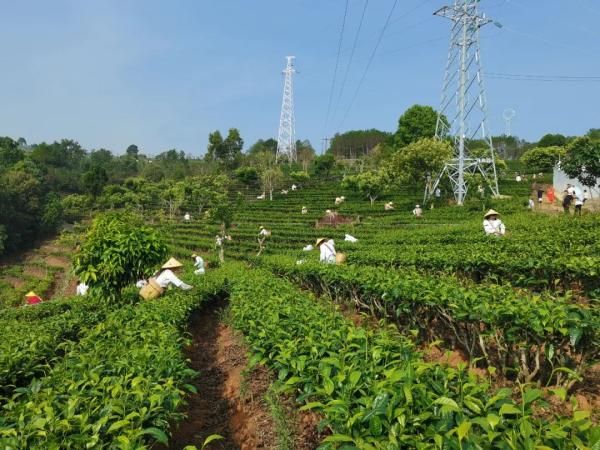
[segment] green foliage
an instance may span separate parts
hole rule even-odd
[[[108,181],[108,176],[105,168],[99,165],[96,165],[91,167],[88,171],[83,174],[82,178],[82,182],[86,192],[90,194],[94,198],[98,197],[101,193],[104,187]]]
[[[448,160],[452,157],[453,151],[451,145],[445,141],[441,141],[431,138],[425,138],[411,143],[397,151],[392,157],[389,170],[390,172],[397,181],[403,183],[422,183],[426,179],[427,175],[434,174],[440,171]]]
[[[302,183],[306,182],[310,179],[310,175],[306,172],[302,171],[294,171],[296,172],[291,172],[289,175],[292,180],[296,182]]]
[[[333,154],[329,153],[324,154],[319,156],[314,159],[314,170],[315,174],[321,176],[328,177],[331,172],[335,166],[335,158]]]
[[[550,147],[563,147],[567,144],[568,140],[564,135],[560,134],[545,134],[540,140],[537,144],[537,147],[545,148]]]
[[[398,125],[398,129],[395,136],[395,142],[397,147],[402,147],[418,141],[425,138],[432,138],[435,136],[438,114],[431,106],[413,105],[405,111],[399,119]],[[448,127],[448,121],[442,114],[441,121]]]
[[[551,172],[560,159],[565,153],[565,149],[562,147],[553,146],[555,147],[536,147],[527,151],[521,156],[520,161],[527,166],[527,169],[532,172]]]
[[[74,194],[65,196],[61,200],[61,207],[66,221],[71,222],[82,219],[84,217],[90,212],[93,202],[92,198],[88,195]]]
[[[354,175],[349,175],[345,176],[342,182],[342,187],[354,190],[367,197],[373,205],[376,199],[385,193],[389,189],[390,183],[387,175],[384,171],[381,170],[377,171],[370,171],[364,172]]]
[[[374,129],[368,130],[354,130],[339,134],[337,132],[331,141],[329,151],[338,159],[354,159],[368,154],[379,144],[386,142],[390,137],[390,133],[385,132]]]
[[[253,167],[244,166],[235,170],[235,175],[238,180],[242,183],[249,186],[257,184],[259,180],[259,176],[257,170]]]
[[[57,194],[53,192],[51,192],[46,195],[42,211],[41,222],[41,229],[45,232],[51,232],[57,229],[61,223],[63,218],[63,212],[61,200]]]
[[[561,169],[572,178],[576,178],[585,186],[594,187],[600,177],[600,141],[595,141],[588,137],[580,137],[572,141],[567,147],[565,154],[561,161]]]
[[[155,230],[141,224],[138,219],[122,213],[118,214],[107,214],[96,217],[87,235],[86,239],[79,253],[75,258],[74,270],[81,280],[88,284],[92,290],[98,289],[106,296],[113,298],[119,296],[121,289],[139,279],[149,276],[164,259],[166,254],[166,248],[162,238]]]

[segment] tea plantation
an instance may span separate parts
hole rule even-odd
[[[318,182],[264,201],[247,191],[224,245],[224,263],[220,263],[214,243],[220,224],[207,219],[157,220],[148,212],[147,222],[164,236],[171,254],[187,264],[181,278],[195,286],[191,291],[170,290],[157,300],[141,301],[133,287],[126,289],[120,302],[94,297],[63,298],[28,308],[13,308],[8,301],[0,311],[0,449],[165,448],[191,394],[202,396],[202,376],[191,370],[183,352],[188,340],[190,314],[210,306],[215,298],[227,299],[229,323],[243,335],[250,364],[266,366],[278,393],[291,399],[298,412],[311,410],[319,417],[322,449],[600,449],[599,407],[600,311],[600,215],[569,217],[531,212],[522,204],[529,194],[527,186],[505,180],[501,188],[513,198],[472,202],[462,208],[440,205],[416,219],[411,212],[419,196],[407,191],[385,199],[395,201],[394,211],[384,211],[382,198],[374,203],[329,182]],[[317,250],[303,251],[320,237],[334,238],[337,250],[348,256],[345,265],[320,265]],[[499,209],[508,232],[504,238],[487,238],[482,231],[483,208]],[[328,209],[353,220],[338,226],[316,226]],[[209,264],[205,276],[194,275],[190,254],[200,253]],[[271,231],[258,258],[259,225]],[[344,241],[346,232],[359,240],[355,243]],[[339,206],[333,201],[342,194],[347,199]],[[198,392],[189,385],[197,378]],[[208,447],[220,448],[218,439]]]

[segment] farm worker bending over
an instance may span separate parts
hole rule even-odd
[[[191,217],[189,213],[187,211],[184,216],[184,220],[187,222],[191,220]]]
[[[349,234],[345,234],[345,238],[344,240],[349,242],[354,243],[358,242],[358,239]]]
[[[193,272],[197,275],[202,275],[205,273],[205,269],[204,262],[203,258],[196,254],[192,254],[192,259],[194,259],[194,265],[197,269]]]
[[[394,210],[394,206],[393,202],[389,202],[384,204],[384,209],[385,211]]]
[[[322,238],[318,238],[316,244],[316,245],[320,250],[320,262],[328,264],[336,264],[336,254],[334,241],[332,239]]]
[[[42,300],[35,292],[31,291],[25,295],[27,305],[33,305],[38,304],[42,302]]]
[[[485,214],[484,218],[483,225],[486,235],[503,236],[505,233],[505,226],[502,222],[498,217],[499,213],[492,209],[491,209]]]
[[[297,187],[294,183],[291,187],[291,188],[293,191],[297,190]]]
[[[308,210],[306,206],[303,206],[301,212],[303,214],[307,214],[308,212]]]
[[[335,205],[339,205],[343,203],[345,201],[345,197],[343,196],[339,197],[336,197],[335,201]]]
[[[187,290],[192,289],[193,286],[187,284],[181,280],[176,276],[174,272],[178,270],[184,266],[174,258],[170,258],[161,268],[156,277],[156,282],[163,288],[167,288],[171,284],[183,290]]]
[[[418,218],[422,217],[422,214],[423,212],[419,204],[417,204],[413,210],[412,212],[415,217]]]
[[[80,281],[76,288],[76,295],[79,296],[84,296],[86,295],[89,288],[89,286],[83,282],[81,281]]]

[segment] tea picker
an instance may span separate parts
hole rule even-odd
[[[141,287],[140,295],[145,299],[151,299],[159,297],[163,293],[165,289],[171,285],[175,286],[183,290],[189,290],[193,288],[193,286],[187,284],[174,274],[184,266],[174,258],[170,258],[155,275],[146,282],[145,280],[141,280],[136,283],[136,286]]]
[[[491,209],[485,214],[484,218],[483,225],[486,235],[495,236],[503,236],[505,233],[505,226],[502,222],[498,217],[499,213],[492,209]]]
[[[191,256],[194,261],[194,267],[196,267],[196,269],[193,273],[197,275],[201,275],[205,274],[205,263],[202,257],[194,253]]]

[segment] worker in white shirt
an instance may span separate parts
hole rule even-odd
[[[154,278],[157,284],[162,288],[166,288],[170,285],[173,285],[183,290],[189,290],[193,288],[193,286],[187,284],[177,277],[176,272],[184,266],[174,258],[170,258],[161,268],[158,272],[155,273]],[[135,285],[140,288],[148,284],[147,280],[139,280]]]
[[[297,190],[297,187],[294,183],[291,187],[291,188],[293,191]]]
[[[505,226],[502,222],[498,217],[499,213],[492,209],[490,209],[484,216],[483,226],[485,231],[486,235],[501,236],[505,235]]]
[[[336,264],[336,257],[335,244],[332,239],[323,238],[319,238],[316,242],[316,246],[320,251],[320,262],[327,264]]]
[[[413,210],[412,212],[415,217],[417,218],[421,218],[423,212],[419,204],[417,204]]]
[[[358,239],[351,235],[347,234],[345,234],[345,239],[343,240],[349,242],[354,243],[358,242]]]
[[[384,204],[384,210],[387,211],[394,210],[394,203],[390,201]]]
[[[202,257],[196,254],[192,254],[192,256],[191,256],[194,261],[194,265],[197,269],[193,272],[197,275],[201,275],[205,274],[205,268],[204,261]]]
[[[259,246],[259,250],[256,256],[260,256],[265,247],[264,245],[265,241],[271,234],[271,232],[262,226],[259,227],[259,232],[257,240],[258,240]]]
[[[89,286],[85,283],[82,281],[80,281],[76,288],[76,295],[79,296],[84,296],[86,295],[89,288]]]
[[[301,215],[302,214],[304,215],[308,213],[308,210],[306,206],[303,206],[301,211]]]
[[[191,217],[189,213],[187,211],[184,216],[184,221],[189,222],[191,219]]]
[[[533,210],[535,207],[535,203],[533,199],[531,198],[529,198],[528,201],[528,209]]]
[[[569,195],[574,196],[575,193],[575,189],[571,184],[567,184],[567,188],[566,190]]]

